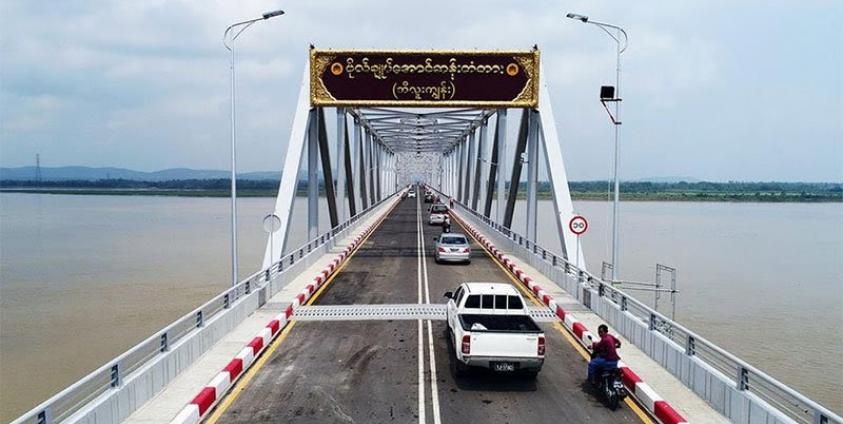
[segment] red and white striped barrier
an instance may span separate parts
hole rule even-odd
[[[551,295],[544,290],[510,258],[498,249],[482,234],[450,210],[452,217],[460,222],[465,228],[521,282],[539,299],[554,312],[568,330],[576,336],[577,340],[589,350],[597,338],[587,329],[585,325],[558,305]],[[663,424],[687,424],[687,420],[676,411],[622,361],[619,361],[618,366],[621,371],[623,381],[629,392],[652,414]]]
[[[285,311],[277,315],[195,396],[176,416],[170,423],[175,424],[197,424],[222,398],[226,392],[244,373],[290,321],[295,309],[304,304],[317,291],[351,254],[370,234],[374,230],[378,223],[377,221],[360,232],[344,250],[327,265],[323,269],[305,288],[294,297]]]

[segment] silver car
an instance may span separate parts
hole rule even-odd
[[[458,233],[443,233],[438,237],[434,238],[435,242],[434,249],[434,258],[437,263],[442,262],[461,262],[470,263],[471,259],[471,250],[469,241],[465,235]]]
[[[448,207],[442,204],[435,204],[430,207],[430,215],[428,221],[429,225],[441,225],[443,224],[448,213]]]

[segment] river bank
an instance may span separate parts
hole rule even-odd
[[[658,201],[723,202],[786,203],[814,203],[843,202],[843,194],[815,193],[764,193],[726,192],[720,193],[689,191],[685,192],[621,192],[621,199],[629,201]],[[50,187],[38,188],[34,187],[18,188],[5,187],[0,189],[4,193],[54,194],[71,195],[152,196],[197,197],[230,197],[230,191],[219,189],[175,189],[153,188],[92,188],[88,187],[76,188],[70,187],[66,188]],[[611,194],[604,192],[585,192],[571,191],[572,200],[604,201],[612,199]],[[264,189],[240,188],[237,197],[275,197],[278,191],[274,189]],[[551,192],[537,192],[538,199],[546,200],[551,198]],[[527,194],[519,192],[518,199],[525,199]],[[301,191],[297,195],[305,196],[307,192]]]

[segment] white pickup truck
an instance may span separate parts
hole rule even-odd
[[[456,357],[453,362],[455,375],[462,375],[471,367],[487,368],[497,372],[523,372],[529,378],[535,378],[542,367],[545,355],[545,335],[531,317],[523,299],[514,286],[504,283],[463,283],[453,292],[444,293],[449,300],[447,306],[448,334],[453,345]]]

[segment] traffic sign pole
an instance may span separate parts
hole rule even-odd
[[[580,258],[581,240],[581,236],[579,235],[577,235],[577,249],[576,266],[579,270],[580,268]]]
[[[569,222],[569,230],[577,236],[577,243],[576,258],[575,262],[577,269],[580,269],[580,261],[581,239],[582,234],[586,232],[588,228],[588,223],[584,216],[578,215],[574,215]]]

